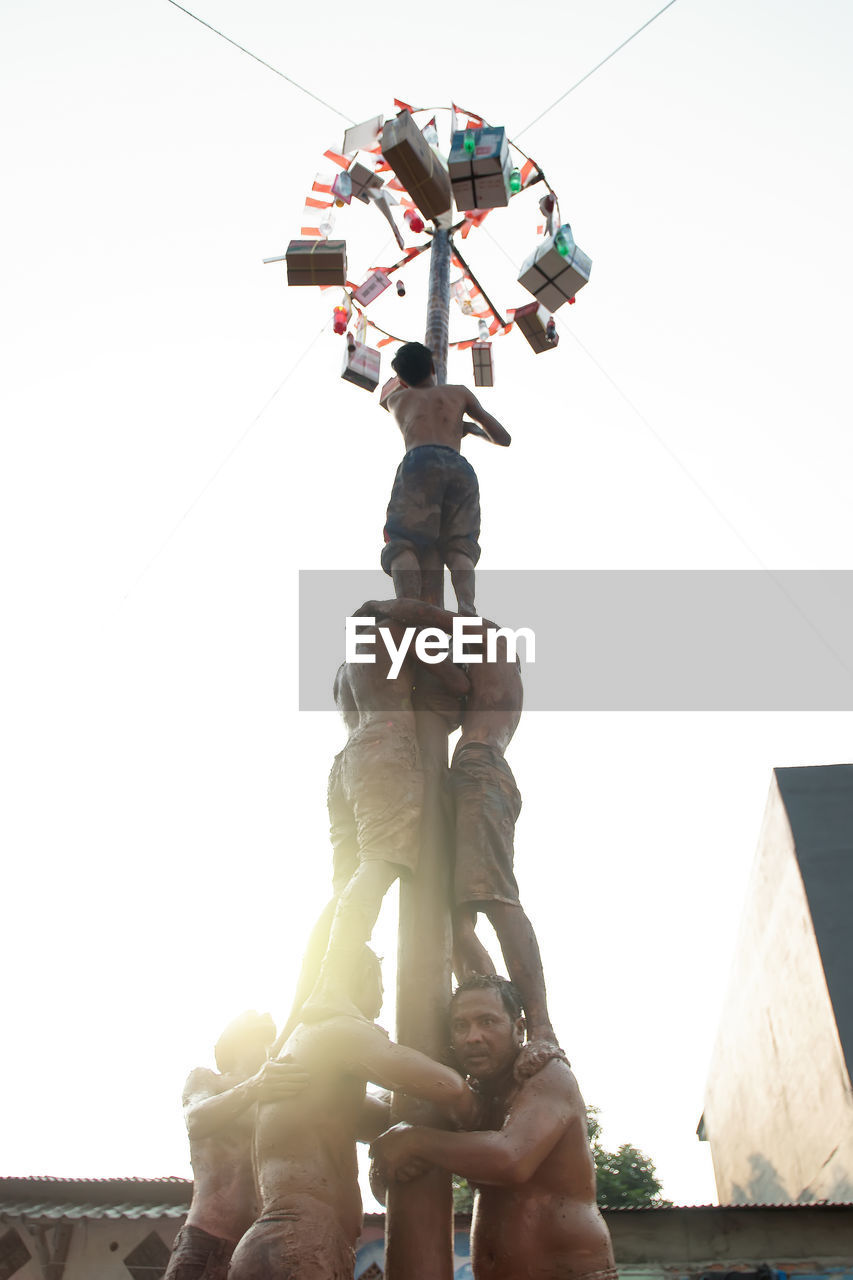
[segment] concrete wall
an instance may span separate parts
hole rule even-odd
[[[786,808],[774,776],[748,892],[732,974],[711,1064],[705,1102],[705,1134],[710,1141],[719,1198],[723,1204],[772,1203],[820,1200],[853,1200],[853,1104],[849,1079]],[[840,911],[848,912],[848,902],[837,900]]]
[[[764,1266],[779,1274],[773,1280],[853,1280],[853,1207],[819,1206],[795,1208],[676,1208],[629,1211],[605,1210],[621,1280],[697,1280],[716,1271],[722,1280],[730,1272],[753,1273]],[[180,1222],[173,1219],[102,1219],[74,1221],[64,1280],[130,1280],[123,1260],[153,1231],[164,1245],[170,1244]],[[367,1215],[357,1254],[355,1277],[376,1280],[385,1271],[382,1215]],[[458,1217],[455,1238],[454,1280],[472,1280],[469,1243],[469,1221]],[[13,1273],[12,1280],[45,1280],[33,1249],[34,1259]],[[11,1228],[33,1246],[26,1221],[0,1221],[0,1237]],[[144,1276],[157,1280],[163,1272],[156,1267]]]
[[[71,1234],[63,1280],[132,1280],[124,1261],[153,1233],[169,1252],[182,1220],[166,1218],[149,1219],[141,1217],[134,1220],[123,1219],[78,1219],[71,1224]],[[45,1274],[42,1268],[35,1236],[41,1230],[48,1250],[54,1244],[56,1224],[51,1222],[29,1224],[19,1219],[0,1222],[0,1239],[11,1229],[18,1233],[31,1254],[31,1260],[13,1273],[12,1280],[44,1280]],[[155,1269],[150,1272],[152,1280],[163,1274]]]

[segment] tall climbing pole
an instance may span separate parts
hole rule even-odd
[[[451,112],[453,135],[448,164],[462,185],[453,189],[462,238],[480,225],[490,209],[502,207],[527,187],[543,183],[539,204],[545,238],[522,266],[519,282],[535,300],[514,309],[509,322],[499,313],[452,241],[453,230],[439,225],[443,212],[434,221],[429,241],[407,249],[401,262],[376,270],[358,287],[347,279],[346,242],[330,239],[335,205],[372,202],[394,227],[390,204],[400,192],[411,232],[420,234],[439,201],[424,191],[425,173],[432,180],[434,165],[423,145],[397,158],[396,166],[383,148],[385,134],[380,116],[346,132],[342,153],[328,149],[323,155],[343,171],[329,181],[318,173],[306,201],[302,234],[312,239],[292,241],[285,256],[290,284],[343,286],[345,291],[333,313],[333,331],[348,341],[342,377],[371,392],[380,381],[380,351],[367,346],[367,328],[382,336],[377,347],[405,340],[367,317],[364,309],[388,287],[391,277],[430,248],[430,263],[425,342],[433,354],[437,384],[446,384],[452,261],[463,274],[453,284],[453,295],[462,312],[477,323],[479,336],[453,341],[455,349],[472,349],[475,386],[492,386],[491,339],[518,329],[536,354],[556,349],[558,337],[552,311],[570,301],[588,279],[591,262],[576,246],[569,225],[561,223],[557,198],[540,167],[500,130],[454,107]],[[425,786],[417,873],[400,881],[396,1034],[398,1041],[440,1061],[448,1056],[448,1016],[451,985],[451,896],[453,835],[447,815],[448,725],[429,700],[430,669],[424,666],[412,695]],[[389,1280],[453,1280],[453,1216],[450,1174],[433,1168],[410,1183],[392,1183],[387,1194],[385,1273]],[[444,568],[437,548],[421,561],[421,598],[443,607]],[[399,1095],[393,1103],[394,1120],[443,1126],[448,1122],[435,1107]],[[380,174],[391,167],[397,177],[386,185]],[[398,101],[401,116],[427,109],[413,109]],[[522,167],[511,169],[510,146]],[[468,121],[457,130],[457,109]],[[434,118],[421,132],[431,128],[437,146]],[[396,294],[406,295],[398,275]],[[470,166],[476,150],[477,178]],[[400,231],[395,225],[394,236],[403,249]]]
[[[415,691],[416,723],[425,786],[419,861],[416,875],[400,883],[397,996],[397,1040],[438,1060],[446,1058],[448,1038],[447,1023],[451,979],[450,842],[444,797],[448,759],[448,729],[441,716],[420,706]],[[391,1280],[451,1280],[453,1272],[453,1213],[450,1175],[436,1168],[412,1182],[392,1184],[388,1191],[386,1222],[386,1276]],[[446,384],[449,325],[450,232],[436,227],[431,248],[425,344],[433,353],[438,384]],[[394,1120],[443,1125],[445,1121],[437,1109],[408,1098],[395,1098]],[[423,565],[424,598],[439,606],[443,604],[443,566],[437,555],[433,565]]]

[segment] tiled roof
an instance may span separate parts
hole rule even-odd
[[[134,1219],[181,1218],[188,1212],[192,1191],[192,1183],[185,1179],[173,1177],[158,1179],[128,1178],[72,1179],[50,1177],[24,1177],[20,1178],[0,1178],[0,1220],[19,1219]]]
[[[192,1181],[176,1177],[153,1179],[124,1177],[89,1179],[36,1176],[13,1178],[0,1176],[0,1221],[23,1218],[34,1219],[180,1219],[188,1212],[192,1194]],[[816,1201],[808,1203],[646,1206],[601,1206],[606,1214],[656,1214],[711,1211],[720,1213],[743,1210],[760,1210],[853,1209],[851,1202]],[[365,1225],[383,1226],[384,1213],[366,1213]],[[456,1214],[460,1224],[470,1219],[470,1214]]]

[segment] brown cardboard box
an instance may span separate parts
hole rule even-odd
[[[493,359],[491,342],[475,341],[472,346],[474,385],[480,387],[492,387],[494,383]]]
[[[385,122],[381,143],[383,156],[424,216],[435,219],[450,210],[452,198],[449,175],[434,151],[430,147],[407,110]]]
[[[555,349],[558,341],[548,339],[546,330],[551,314],[539,303],[535,301],[515,309],[512,318],[536,354]]]
[[[367,189],[380,189],[383,185],[383,179],[366,166],[356,160],[349,168],[347,172],[352,184],[352,197],[357,198],[366,204],[369,198],[367,194]]]
[[[320,240],[291,240],[286,252],[286,260],[288,285],[346,285],[346,241]]]
[[[377,387],[379,381],[380,367],[380,352],[360,343],[356,342],[352,350],[346,345],[341,377],[371,392]]]

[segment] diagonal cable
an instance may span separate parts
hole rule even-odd
[[[853,678],[853,671],[846,657],[842,655],[828,639],[791,594],[777,573],[769,567],[710,493],[622,388],[573,331],[566,326],[560,326],[582,351],[644,426],[660,447],[670,458],[761,569],[770,579],[792,607],[846,674]],[[482,229],[495,246],[509,261],[513,260],[504,248],[484,226]]]
[[[342,118],[350,124],[355,124],[354,120],[320,97],[243,46],[174,0],[167,0],[174,6],[225,40],[236,48],[264,66],[314,100]]]
[[[125,603],[137,586],[170,543],[182,525],[188,518],[258,422],[311,351],[320,337],[329,326],[325,321],[323,325],[318,331],[282,380],[216,467],[199,492],[187,508],[158,548],[150,558],[122,598]]]
[[[677,0],[668,0],[668,3],[643,24],[590,70],[562,94],[549,106],[513,136],[519,137],[539,121],[589,78],[674,4]]]

